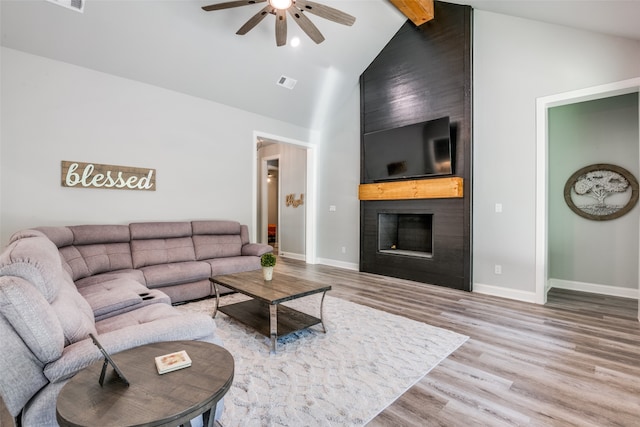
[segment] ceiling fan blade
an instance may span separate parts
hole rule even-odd
[[[240,35],[244,35],[253,28],[259,23],[271,12],[272,8],[269,4],[260,11],[248,20],[236,33],[236,34]]]
[[[233,1],[216,4],[209,5],[207,6],[203,6],[202,9],[206,11],[212,11],[225,9],[243,6],[250,5],[267,1],[268,0],[236,0],[238,1]]]
[[[309,12],[321,17],[343,25],[351,26],[355,23],[356,18],[346,13],[334,8],[311,1],[305,0],[295,0],[295,6],[304,12]]]
[[[301,10],[296,7],[289,7],[289,12],[292,17],[304,32],[317,44],[321,43],[325,40],[323,36],[319,30],[305,14]]]
[[[275,28],[276,42],[277,46],[281,46],[286,45],[287,37],[286,14],[286,10],[276,9],[276,24]]]

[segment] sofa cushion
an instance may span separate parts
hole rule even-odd
[[[117,279],[125,279],[136,282],[144,286],[145,282],[144,275],[141,270],[131,269],[126,269],[124,270],[120,270],[107,272],[86,277],[75,281],[76,286],[82,294],[82,287],[91,286]]]
[[[250,243],[242,246],[241,255],[246,256],[260,256],[264,254],[264,253],[268,253],[273,251],[273,246],[257,243]]]
[[[71,245],[73,244],[73,233],[69,227],[63,226],[47,226],[43,227],[38,227],[34,229],[40,231],[55,244],[58,248]]]
[[[143,301],[133,306],[128,306],[117,310],[111,311],[100,316],[95,316],[96,323],[105,319],[131,311],[140,309],[142,307],[153,304],[160,304],[171,305],[172,301],[168,294],[157,289],[147,289],[147,291],[139,295]]]
[[[240,232],[242,244],[243,246],[248,244],[250,243],[248,227],[247,225],[241,225],[241,234]]]
[[[108,244],[97,244],[81,246],[76,246],[78,250],[86,262],[90,275],[92,275],[115,270],[128,269],[132,268],[132,258],[129,243],[110,243]]]
[[[13,276],[2,276],[0,280],[0,312],[7,320],[31,351],[43,365],[60,357],[64,346],[64,336],[62,327],[54,311],[51,306],[37,289],[27,281],[21,278]]]
[[[66,246],[59,248],[60,257],[64,260],[64,265],[68,268],[64,268],[67,270],[74,281],[86,277],[90,276],[89,268],[84,258],[76,246]]]
[[[73,280],[77,280],[100,273],[116,270],[127,269],[132,269],[132,260],[129,243],[107,243],[105,244],[97,244],[61,247],[59,251],[61,255],[72,270],[71,275]]]
[[[73,245],[87,245],[113,243],[128,243],[130,240],[130,231],[128,225],[78,225],[69,227],[74,236]]]
[[[216,324],[210,315],[195,313],[186,313],[169,305],[161,304],[154,304],[98,322],[99,339],[107,351],[117,352],[136,346],[158,341],[191,340],[212,338],[215,334]]]
[[[232,257],[241,255],[242,245],[240,235],[236,234],[237,235],[194,235],[192,239],[195,251],[196,260],[205,260],[215,258]]]
[[[79,289],[80,293],[89,304],[93,310],[94,318],[103,317],[113,312],[119,312],[125,308],[141,304],[144,296],[148,295],[148,289],[144,286],[137,282],[126,279],[116,279],[109,281],[91,286],[84,287]]]
[[[48,382],[42,371],[42,362],[37,359],[4,316],[0,314],[0,373],[0,394],[7,409],[12,416],[16,417],[31,398]]]
[[[0,276],[9,275],[23,278],[35,286],[49,303],[54,299],[60,286],[60,280],[64,272],[61,265],[61,260],[56,246],[40,232],[32,230],[35,236],[22,238],[13,241],[0,255]]]
[[[93,313],[90,306],[78,292],[68,273],[62,269],[61,260],[56,246],[40,232],[36,232],[42,236],[28,237],[14,241],[0,256],[0,275],[11,275],[21,277],[31,283],[45,298],[49,302],[59,321],[65,337],[65,345],[86,338],[90,332],[95,332],[95,327]]]
[[[90,333],[96,333],[93,311],[89,304],[79,293],[72,283],[62,284],[57,298],[50,304],[56,314],[64,332],[65,342],[65,346],[86,339]]]
[[[193,244],[191,237],[185,237],[181,238],[160,239],[140,240],[133,240],[131,244],[133,263],[134,268],[139,268],[152,265],[180,262],[195,260],[195,254]]]
[[[223,258],[207,260],[206,262],[211,265],[211,272],[212,276],[237,273],[247,271],[256,270],[261,268],[260,263],[260,257],[240,256],[237,257]]]
[[[193,282],[199,280],[211,278],[211,269],[208,263],[192,261],[192,262],[169,263],[150,266],[141,268],[145,276],[147,287],[151,289],[167,286]]]
[[[152,290],[150,291],[160,290],[170,298],[172,304],[196,300],[208,297],[214,295],[214,290],[213,285],[209,279],[209,276],[205,279],[178,285],[168,286]],[[227,288],[227,294],[230,290]]]
[[[81,225],[80,226],[58,227],[40,227],[36,229],[41,231],[51,240],[55,243],[59,250],[63,262],[63,266],[71,276],[74,281],[93,275],[114,270],[132,268],[132,262],[129,243],[130,235],[128,225]]]
[[[122,309],[141,304],[143,300],[140,294],[130,291],[120,291],[116,292],[101,292],[95,293],[85,296],[85,298],[93,310],[94,317],[104,317],[110,313],[118,311],[119,313]]]
[[[131,256],[131,249],[128,243],[102,243],[100,244],[66,246],[59,249],[60,254],[71,270],[71,276],[75,281],[83,278],[110,271],[133,268],[133,262]]]
[[[210,315],[194,313],[185,313],[169,305],[163,304],[153,304],[112,317],[96,323],[98,330],[97,338],[103,347],[111,355],[132,348],[155,342],[181,340],[200,340],[210,342],[216,342],[215,332],[216,326]],[[89,338],[66,347],[59,359],[45,366],[44,371],[46,377],[53,383],[68,379],[80,370],[103,358],[100,352]]]
[[[208,235],[239,235],[241,231],[241,227],[240,223],[236,221],[220,220],[208,220],[204,221],[191,221],[193,235],[203,234]]]
[[[131,223],[129,226],[131,238],[132,240],[155,239],[161,239],[185,237],[190,237],[192,234],[191,222],[146,222],[144,223]]]

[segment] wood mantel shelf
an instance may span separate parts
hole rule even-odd
[[[463,198],[463,177],[447,177],[445,178],[435,178],[416,180],[385,182],[359,185],[359,200],[395,200],[418,199],[451,198]]]

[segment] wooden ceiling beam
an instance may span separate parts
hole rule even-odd
[[[434,0],[390,0],[390,2],[404,14],[409,19],[417,26],[419,26],[433,19],[434,17]]]

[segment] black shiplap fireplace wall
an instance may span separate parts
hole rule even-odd
[[[361,136],[369,132],[394,128],[446,116],[450,118],[455,148],[454,175],[464,179],[464,197],[458,198],[403,200],[373,200],[361,201],[360,270],[368,272],[471,291],[471,172],[472,148],[471,143],[472,11],[470,7],[435,1],[435,19],[417,27],[408,20],[361,76]],[[380,251],[378,247],[378,213],[432,214],[432,256],[408,256]],[[365,183],[365,173],[361,171],[361,183]]]

